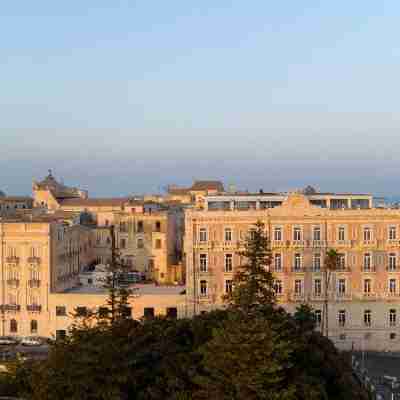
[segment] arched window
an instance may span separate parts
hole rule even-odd
[[[18,325],[16,320],[15,319],[11,319],[10,322],[10,332],[13,333],[17,333],[18,329]]]
[[[37,333],[38,329],[38,324],[37,320],[31,320],[30,326],[31,330],[31,333]]]

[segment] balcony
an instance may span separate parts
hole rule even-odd
[[[377,241],[375,240],[363,240],[362,243],[363,246],[366,247],[375,247],[377,245]]]
[[[400,245],[400,240],[396,239],[388,239],[387,241],[387,245],[390,246],[396,246],[396,247]]]
[[[348,292],[337,292],[335,295],[335,301],[348,301],[352,300],[352,294]]]
[[[28,261],[29,264],[33,264],[38,265],[41,263],[41,259],[38,257],[29,257],[27,261]]]
[[[19,283],[20,283],[19,279],[8,279],[7,281],[7,285],[12,287],[17,288],[19,287]]]
[[[386,269],[387,272],[391,272],[392,273],[396,272],[400,272],[400,269],[397,269],[397,267],[393,267],[387,266]]]
[[[21,308],[20,305],[14,304],[6,304],[1,306],[1,309],[5,311],[15,312],[20,311]]]
[[[375,266],[371,266],[367,267],[363,266],[361,270],[361,272],[366,273],[374,273],[376,272],[376,268]]]
[[[327,241],[323,240],[312,240],[311,242],[311,246],[314,248],[323,248],[327,246]]]
[[[361,294],[361,300],[378,300],[378,296],[379,297],[377,293],[369,292],[365,292]]]
[[[306,241],[302,240],[294,240],[290,242],[290,247],[295,248],[302,248],[306,247],[307,243]]]
[[[351,268],[348,266],[339,266],[336,270],[336,272],[341,273],[349,273],[351,272]]]
[[[30,304],[32,305],[27,305],[27,311],[30,312],[41,312],[42,307],[40,306],[42,305]]]
[[[383,296],[389,300],[391,299],[396,300],[398,300],[400,297],[400,292],[389,292],[391,291],[383,293]]]
[[[292,292],[289,297],[291,301],[298,302],[304,302],[305,300],[305,295],[302,291],[301,293]]]
[[[285,246],[285,242],[282,240],[275,240],[271,241],[271,247],[274,248],[280,248]]]
[[[317,293],[319,292],[313,292],[310,297],[310,300],[313,301],[321,301],[325,300],[325,295],[321,292]]]
[[[233,241],[223,241],[222,244],[223,247],[226,248],[231,248],[235,246],[237,244]]]
[[[15,256],[11,256],[6,258],[6,262],[10,264],[19,264],[20,258]]]
[[[339,247],[351,247],[352,245],[352,241],[350,240],[337,240],[335,243],[336,246]]]
[[[28,281],[28,284],[30,288],[39,288],[40,286],[40,280],[34,279],[32,279]]]
[[[304,273],[306,272],[306,268],[304,267],[298,267],[294,266],[291,268],[291,272],[296,273]]]

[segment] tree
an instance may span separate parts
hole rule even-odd
[[[252,232],[252,235],[247,238],[245,244],[245,250],[238,254],[244,258],[244,263],[238,267],[233,280],[233,290],[225,297],[225,301],[232,306],[240,309],[245,312],[248,312],[256,306],[264,304],[275,305],[274,281],[272,272],[270,271],[271,259],[270,241],[265,232],[264,225],[260,220],[255,224],[255,228]]]
[[[222,326],[214,330],[213,338],[200,350],[204,358],[203,363],[205,370],[203,375],[197,378],[200,389],[193,398],[198,399],[212,399],[231,400],[252,399],[284,400],[294,399],[294,386],[286,378],[288,369],[292,368],[290,358],[294,346],[287,340],[282,338],[279,331],[272,328],[268,320],[261,315],[250,314],[245,316],[234,311],[228,320],[224,322]]]
[[[329,337],[329,317],[328,313],[329,297],[329,292],[328,294],[331,278],[333,272],[337,270],[338,265],[339,261],[339,256],[338,252],[334,249],[329,249],[326,254],[325,258],[324,279],[325,292],[322,325],[322,332],[325,336]]]
[[[104,287],[108,290],[108,297],[107,302],[108,308],[108,312],[104,313],[104,310],[100,311],[97,317],[101,320],[109,320],[112,325],[115,321],[120,321],[129,317],[129,299],[131,292],[120,284],[121,279],[126,271],[127,273],[128,266],[121,262],[120,254],[116,247],[115,230],[114,224],[110,226],[111,246],[111,262],[108,268],[108,275],[107,275]]]
[[[315,318],[312,307],[307,304],[301,304],[301,305],[297,307],[293,317],[297,323],[298,326],[303,333],[309,333],[313,331],[316,323]]]

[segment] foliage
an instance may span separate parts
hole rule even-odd
[[[367,399],[366,395],[353,379],[350,364],[328,339],[308,329],[306,308],[293,318],[281,308],[266,305],[259,307],[248,315],[237,309],[216,311],[188,319],[176,320],[164,318],[156,318],[146,321],[123,320],[112,325],[107,324],[84,328],[74,328],[65,341],[57,341],[53,346],[47,360],[32,365],[24,364],[18,366],[9,382],[19,381],[17,393],[10,393],[29,399],[129,399],[148,400],[165,399],[169,400],[270,399],[304,400],[323,399]]]
[[[270,242],[265,232],[265,228],[263,223],[258,220],[253,231],[252,237],[248,237],[245,243],[245,250],[238,254],[243,258],[245,262],[237,268],[234,278],[234,284],[232,292],[226,296],[225,300],[232,306],[240,309],[246,312],[250,312],[255,307],[262,304],[271,304],[275,303],[274,282],[273,274],[270,270],[271,258]]]

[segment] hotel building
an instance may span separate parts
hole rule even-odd
[[[231,290],[235,270],[242,262],[239,252],[243,249],[243,242],[250,235],[257,221],[263,222],[271,244],[272,258],[271,266],[275,279],[275,289],[279,303],[292,313],[300,303],[308,303],[314,308],[318,324],[321,324],[324,299],[327,295],[329,306],[329,337],[342,349],[359,348],[378,350],[400,350],[400,210],[373,208],[373,198],[368,195],[317,193],[313,192],[306,194],[259,193],[255,194],[223,194],[205,197],[203,206],[187,210],[185,214],[185,228],[184,249],[186,262],[188,307],[194,314],[223,306],[222,295]],[[339,268],[332,275],[327,293],[324,289],[324,260],[327,249],[335,249],[339,254]]]

